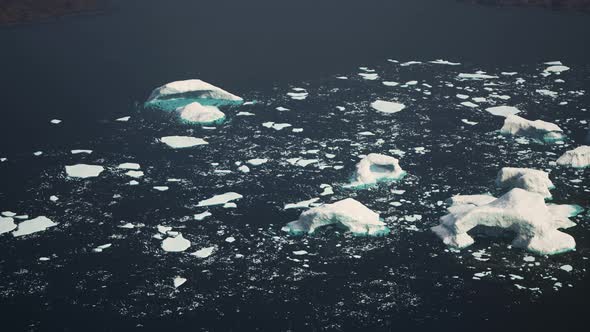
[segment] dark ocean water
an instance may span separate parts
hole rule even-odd
[[[554,202],[589,206],[589,170],[571,170],[550,164],[564,151],[583,143],[588,132],[590,75],[590,16],[572,12],[482,7],[448,1],[245,1],[143,1],[114,1],[114,8],[103,15],[74,17],[46,23],[9,27],[0,29],[1,103],[0,156],[9,159],[0,164],[0,210],[35,216],[46,215],[60,225],[23,239],[0,234],[0,307],[6,331],[154,330],[173,329],[229,331],[416,330],[548,329],[585,323],[590,241],[588,212],[574,219],[579,225],[567,232],[575,237],[579,249],[572,253],[535,259],[539,265],[525,263],[526,251],[506,248],[511,239],[478,238],[475,245],[460,252],[448,251],[429,230],[446,211],[437,203],[454,194],[499,193],[492,181],[503,165],[552,169]],[[320,197],[325,203],[352,196],[378,212],[392,230],[391,236],[376,238],[355,237],[330,229],[312,237],[291,238],[279,230],[287,222],[296,219],[301,210],[283,210],[283,205],[320,196],[320,184],[333,184],[335,195]],[[224,108],[228,121],[212,130],[188,126],[140,106],[153,88],[167,82],[197,77],[258,103]],[[543,145],[497,135],[503,120],[482,110],[501,103],[520,107],[523,117],[559,123],[569,137],[565,145]],[[341,189],[361,154],[406,152],[399,160],[408,175],[403,181],[359,191]],[[236,209],[210,208],[213,216],[199,222],[191,215],[207,210],[196,206],[199,201],[230,190],[244,195]],[[188,252],[175,254],[161,251],[156,225],[170,225],[193,243]],[[108,167],[98,179],[73,180],[66,177],[63,166],[83,162]],[[169,150],[156,140],[165,135],[192,135],[210,143],[190,150]],[[368,106],[375,99],[398,100],[408,108],[394,115],[379,115]],[[135,187],[116,166],[123,162],[138,162],[146,174]],[[560,75],[542,76],[544,61],[560,60],[572,69]],[[457,74],[480,71],[500,76],[495,82],[457,80]],[[456,93],[488,98],[476,109],[460,106]],[[270,161],[241,174],[234,163],[260,157]],[[369,82],[357,75],[360,65],[374,69],[381,79]],[[208,245],[217,248],[210,258],[201,260],[187,254]],[[294,87],[306,88],[310,97],[300,102],[285,95]],[[307,168],[290,165],[287,158],[319,159]],[[261,125],[268,121],[293,124],[279,132]],[[438,58],[461,62],[461,66],[434,65],[426,62]],[[557,99],[538,95],[537,88],[558,91]],[[178,275],[189,280],[176,290],[171,282]],[[386,59],[425,62],[403,67]],[[512,97],[508,102],[492,98],[489,90]],[[70,149],[93,149],[91,155],[71,155]],[[146,226],[132,229],[119,228],[125,221]],[[99,254],[91,250],[108,242],[113,245]],[[400,81],[399,87],[385,87],[380,81]],[[163,193],[151,189],[162,184],[171,188]],[[478,281],[473,274],[487,271],[492,273]],[[114,118],[130,115],[130,122],[114,122]],[[571,273],[559,269],[567,263],[575,267]],[[253,112],[255,116],[236,116],[239,111]],[[309,255],[293,256],[295,250],[306,250]],[[49,124],[50,119],[64,120],[60,125]],[[61,199],[50,203],[51,194]],[[477,122],[473,127],[461,119]],[[369,130],[374,136],[358,135]],[[237,242],[224,242],[231,235]],[[292,110],[277,112],[279,106]]]

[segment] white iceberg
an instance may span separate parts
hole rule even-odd
[[[177,108],[176,112],[179,112],[181,118],[185,123],[206,125],[217,124],[222,123],[225,119],[225,114],[219,110],[216,106],[208,105],[202,105],[198,102],[194,102],[189,104],[182,107]]]
[[[576,168],[583,168],[590,167],[590,146],[580,146],[572,150],[566,151],[562,156],[557,159],[557,164],[565,166],[570,166]]]
[[[396,113],[401,111],[405,108],[405,104],[395,102],[379,100],[374,101],[370,104],[372,108],[380,112],[389,114]]]
[[[496,185],[501,188],[505,188],[509,189],[516,188],[520,188],[530,192],[538,193],[547,199],[551,198],[550,189],[556,188],[549,177],[549,174],[543,171],[527,168],[522,168],[504,167],[498,172],[496,180]]]
[[[545,73],[550,74],[552,73],[559,74],[570,69],[569,67],[560,64],[556,64],[548,67],[544,70]]]
[[[247,163],[253,166],[258,166],[268,162],[268,159],[264,158],[255,158],[247,161]]]
[[[100,175],[104,170],[103,166],[83,164],[79,164],[75,165],[65,166],[66,173],[69,177],[82,178],[96,177]]]
[[[211,84],[197,79],[191,79],[189,80],[177,81],[166,84],[153,90],[146,103],[146,106],[171,111],[194,102],[197,102],[202,105],[211,105],[216,106],[232,104],[239,104],[243,103],[243,99]]]
[[[524,136],[539,140],[548,143],[564,140],[563,130],[558,125],[548,122],[540,120],[531,121],[516,115],[510,115],[505,118],[504,124],[500,131],[503,134],[519,136]]]
[[[461,63],[446,61],[448,60],[438,59],[437,60],[429,61],[429,63],[436,64],[444,65],[457,66],[461,64]]]
[[[334,225],[341,226],[356,235],[365,235],[374,236],[387,235],[390,231],[379,218],[379,214],[372,211],[359,202],[351,198],[348,198],[331,204],[327,204],[307,210],[301,214],[298,220],[289,223],[282,229],[290,234],[297,235],[306,233],[313,234],[317,228],[328,225]]]
[[[514,115],[520,113],[520,110],[517,108],[512,106],[508,106],[502,105],[504,106],[498,106],[486,108],[486,111],[496,116],[499,116],[506,117],[510,115]]]
[[[210,198],[199,202],[197,206],[200,207],[206,206],[221,205],[225,204],[229,202],[243,198],[243,196],[237,193],[233,192],[227,192],[229,193],[219,194],[221,195],[216,195]]]
[[[137,163],[133,163],[127,162],[125,163],[119,164],[117,168],[121,169],[132,170],[138,170],[142,167]]]
[[[356,170],[353,176],[351,183],[348,187],[360,187],[374,184],[383,181],[392,181],[399,180],[404,177],[407,173],[400,167],[398,159],[393,157],[381,154],[371,153],[364,157],[356,166]]]
[[[196,214],[193,216],[194,220],[200,221],[203,220],[208,217],[213,215],[208,211],[206,211],[199,214]]]
[[[206,247],[196,251],[190,255],[197,257],[198,258],[206,258],[212,255],[215,249],[215,246],[210,246],[212,247]]]
[[[200,145],[204,145],[209,144],[204,139],[187,136],[168,136],[160,138],[160,141],[172,148],[179,149],[192,147]]]
[[[186,250],[190,247],[191,243],[191,242],[183,237],[179,232],[176,236],[172,237],[168,237],[162,241],[161,247],[164,251],[171,252],[181,252]]]
[[[2,234],[13,231],[18,226],[14,223],[14,219],[10,217],[0,217],[0,234]]]
[[[267,128],[271,128],[276,130],[279,131],[285,128],[290,127],[291,127],[291,124],[285,123],[278,123],[270,122],[266,122],[261,125]]]
[[[181,286],[185,283],[186,283],[187,279],[179,276],[178,276],[173,279],[173,284],[174,288],[177,288]]]
[[[501,229],[512,231],[516,235],[512,243],[514,247],[524,248],[532,252],[543,255],[556,254],[574,250],[576,245],[573,237],[557,229],[564,227],[563,216],[554,216],[546,205],[543,197],[536,193],[529,192],[519,188],[515,188],[497,199],[485,204],[476,205],[472,204],[464,204],[457,207],[453,206],[449,209],[450,213],[440,218],[440,225],[433,227],[432,231],[440,237],[446,245],[457,248],[465,248],[474,243],[474,239],[467,233],[478,226],[480,231]]]
[[[46,230],[48,228],[56,226],[57,224],[48,218],[44,216],[39,216],[39,217],[32,219],[24,221],[17,226],[18,228],[11,234],[15,237],[27,235],[38,232]]]
[[[457,78],[464,79],[480,80],[489,79],[493,79],[498,78],[498,76],[488,75],[484,73],[480,72],[476,73],[460,73]]]

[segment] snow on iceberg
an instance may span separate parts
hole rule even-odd
[[[476,205],[472,204],[466,204],[449,208],[449,214],[440,218],[440,225],[431,228],[434,233],[441,238],[446,245],[457,248],[465,248],[474,243],[474,239],[467,233],[477,227],[481,230],[500,229],[513,231],[516,235],[512,243],[514,247],[524,248],[535,253],[545,255],[556,254],[574,250],[576,245],[573,237],[558,230],[558,228],[564,228],[564,217],[560,215],[553,215],[541,195],[523,190],[517,187],[499,198],[488,203]],[[573,222],[567,225],[572,226]]]
[[[510,115],[514,115],[520,113],[520,110],[517,108],[512,106],[508,106],[502,105],[504,106],[498,106],[486,108],[486,111],[496,116],[499,116],[506,117]]]
[[[167,136],[160,138],[160,141],[172,148],[178,149],[185,148],[193,147],[198,145],[202,145],[209,144],[204,139],[187,136]]]
[[[583,168],[590,167],[590,146],[581,146],[572,150],[566,151],[562,156],[557,159],[557,164],[565,166],[570,166],[576,168]]]
[[[237,104],[243,103],[243,99],[209,83],[196,79],[185,80],[172,82],[154,89],[146,102],[146,106],[171,111],[175,110],[178,108],[196,102],[202,105],[210,105],[215,106]]]
[[[404,177],[407,173],[400,167],[398,159],[383,154],[371,153],[364,157],[356,166],[356,170],[350,185],[347,187],[360,187],[375,184],[378,182],[399,180]]]
[[[65,166],[66,173],[69,177],[82,178],[96,177],[100,175],[104,170],[103,166],[83,164],[79,164],[75,165]]]
[[[202,105],[197,102],[193,102],[187,105],[177,108],[176,111],[179,112],[180,116],[183,122],[191,124],[198,124],[205,125],[218,124],[222,123],[225,119],[225,114],[219,110],[216,106],[208,105]]]
[[[519,136],[524,136],[539,140],[546,143],[550,143],[564,140],[563,130],[557,125],[546,121],[538,120],[531,121],[516,115],[510,115],[505,118],[504,124],[500,131],[503,134]]]
[[[39,216],[39,217],[32,219],[24,221],[18,225],[18,228],[11,234],[15,237],[27,235],[38,232],[43,231],[50,227],[56,226],[57,224],[48,218],[44,216]]]
[[[282,230],[294,235],[307,234],[313,234],[317,228],[328,225],[334,225],[341,226],[356,235],[365,235],[374,236],[387,235],[390,231],[379,218],[379,214],[372,211],[361,203],[352,198],[348,198],[343,200],[313,208],[301,213],[299,219],[289,223]]]
[[[396,113],[402,111],[405,107],[405,105],[401,103],[386,101],[381,100],[377,100],[373,102],[372,101],[371,106],[372,108],[380,112],[389,114]]]
[[[209,206],[217,205],[221,205],[225,204],[234,200],[238,200],[244,197],[240,194],[233,192],[227,192],[229,193],[219,194],[221,195],[216,195],[208,199],[201,201],[197,204],[198,207]]]
[[[549,178],[549,174],[543,171],[527,168],[522,168],[504,167],[497,173],[496,184],[498,187],[511,189],[514,188],[520,188],[530,192],[538,193],[547,199],[551,199],[551,194],[549,190],[555,188],[555,186]]]

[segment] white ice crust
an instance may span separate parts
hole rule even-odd
[[[379,218],[379,214],[372,211],[361,203],[352,198],[348,198],[331,204],[327,204],[307,210],[301,214],[298,220],[289,223],[282,229],[292,234],[304,234],[302,233],[312,234],[317,228],[328,225],[339,225],[351,232],[358,235],[368,235],[375,236],[388,234],[389,230]]]
[[[569,227],[575,225],[561,214],[554,215],[545,203],[543,196],[516,187],[499,198],[485,204],[464,204],[451,206],[448,214],[440,218],[440,225],[431,228],[443,241],[446,245],[457,248],[464,248],[474,243],[474,239],[467,233],[477,226],[485,226],[513,231],[516,235],[512,243],[514,247],[524,248],[538,254],[556,254],[574,250],[576,245],[573,237],[557,229]]]
[[[557,164],[577,168],[585,168],[590,166],[590,146],[580,146],[572,150],[566,151],[562,156],[557,159]]]

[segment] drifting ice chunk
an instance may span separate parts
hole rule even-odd
[[[183,237],[182,234],[178,233],[175,237],[169,237],[162,241],[162,242],[161,246],[164,251],[171,252],[181,252],[186,250],[190,247],[191,243],[191,242]]]
[[[251,159],[247,161],[247,163],[253,166],[258,166],[263,164],[269,161],[267,160],[269,159],[261,158],[254,158],[256,159]]]
[[[544,72],[548,74],[554,73],[559,74],[564,71],[566,71],[570,69],[569,67],[561,65],[552,65],[554,66],[550,66],[545,69]]]
[[[541,195],[529,192],[519,188],[515,188],[497,199],[487,204],[476,206],[463,205],[463,207],[440,218],[440,225],[431,228],[443,241],[448,246],[459,248],[464,248],[474,243],[474,239],[467,233],[477,226],[484,226],[509,230],[515,232],[516,236],[512,243],[514,247],[524,248],[532,252],[540,254],[556,254],[570,251],[575,249],[575,241],[573,237],[557,230],[563,223],[555,218],[545,204],[544,199]]]
[[[215,248],[216,247],[212,246],[210,247],[206,247],[196,251],[190,255],[200,258],[206,258],[212,255],[213,252]]]
[[[506,134],[520,136],[524,136],[540,140],[547,143],[550,143],[563,140],[564,136],[560,127],[552,123],[540,120],[531,121],[516,115],[510,115],[506,117],[503,127],[499,130],[502,134]]]
[[[498,76],[486,75],[488,74],[481,73],[477,73],[473,74],[469,73],[460,73],[458,76],[458,78],[463,79],[471,79],[476,80],[491,79],[498,78]]]
[[[58,225],[48,218],[44,216],[39,216],[39,217],[32,219],[24,221],[18,225],[18,228],[11,234],[15,237],[27,235],[38,232],[43,231],[50,227]]]
[[[573,150],[565,152],[562,156],[558,158],[557,162],[559,165],[570,166],[576,168],[585,168],[590,166],[590,146],[580,146]]]
[[[402,179],[406,174],[406,172],[402,170],[397,159],[393,157],[381,154],[371,153],[362,159],[356,166],[356,171],[353,177],[352,183],[349,185],[352,187],[371,185],[381,181],[389,181]]]
[[[551,198],[551,194],[549,190],[555,188],[549,177],[548,173],[540,170],[525,168],[520,168],[504,167],[498,172],[496,180],[496,185],[502,188],[506,188],[510,189],[515,188],[520,188],[530,192],[537,193],[548,199]]]
[[[548,96],[554,98],[556,98],[558,96],[558,92],[553,91],[545,89],[537,89],[536,92],[544,96]]]
[[[172,82],[155,89],[151,94],[146,103],[146,106],[158,108],[171,111],[194,102],[197,102],[202,105],[211,105],[215,106],[233,104],[241,104],[243,99],[213,85],[197,79],[178,81]]]
[[[311,198],[313,199],[303,201],[296,203],[290,203],[285,205],[284,208],[285,210],[290,209],[308,208],[310,205],[318,201],[320,199],[318,198]]]
[[[177,288],[184,284],[187,280],[188,279],[178,276],[174,278],[173,281],[174,288]]]
[[[135,178],[139,178],[145,175],[144,174],[142,171],[135,171],[131,170],[125,173],[128,176]]]
[[[104,171],[104,167],[96,165],[78,164],[77,165],[65,166],[66,173],[70,177],[83,178],[96,177],[100,175]]]
[[[204,145],[209,144],[204,139],[186,136],[167,136],[161,138],[160,141],[164,143],[170,147],[176,149],[193,147],[199,145]]]
[[[398,86],[399,84],[398,82],[388,81],[383,81],[382,83],[383,85],[392,87],[394,86]]]
[[[200,221],[212,215],[209,211],[205,211],[205,212],[199,214],[195,214],[194,216],[194,220]]]
[[[486,108],[486,111],[496,116],[499,116],[506,117],[510,115],[514,115],[520,113],[520,111],[518,108],[511,106],[498,106],[494,107]]]
[[[126,117],[117,118],[115,121],[121,122],[125,122],[130,121],[128,120],[132,117],[128,116],[124,116]]]
[[[451,62],[446,60],[438,59],[437,60],[431,61],[429,61],[430,63],[435,64],[447,65],[456,66],[461,64],[459,63]]]
[[[277,130],[281,130],[288,127],[291,127],[291,124],[285,123],[278,123],[270,122],[266,122],[262,124],[262,125],[267,128],[271,128]]]
[[[118,166],[119,169],[135,170],[139,170],[140,169],[140,165],[136,163],[123,163]]]
[[[313,208],[302,213],[298,220],[289,223],[282,229],[294,235],[306,233],[311,234],[318,228],[323,226],[336,224],[343,227],[354,234],[359,235],[368,235],[372,236],[387,235],[390,231],[379,218],[379,214],[375,213],[359,202],[351,198],[348,198],[331,204],[327,204]]]
[[[180,116],[183,121],[187,123],[205,125],[218,124],[222,123],[225,119],[225,114],[218,109],[217,107],[208,105],[202,105],[196,101],[185,106],[177,108],[176,111],[180,113]]]
[[[363,79],[368,80],[377,80],[379,77],[380,76],[376,73],[359,73],[358,75],[362,77]]]
[[[405,105],[401,103],[386,101],[380,100],[378,100],[371,103],[371,107],[376,110],[383,113],[387,113],[389,114],[396,113],[402,111],[405,107]]]
[[[233,192],[228,192],[228,193],[212,196],[214,197],[199,202],[197,206],[201,207],[203,206],[207,206],[220,205],[225,204],[231,201],[236,200],[243,198],[243,196],[237,193]]]
[[[80,154],[84,153],[86,154],[90,154],[94,151],[90,150],[80,149],[74,149],[76,150],[71,150],[71,153],[74,154]]]
[[[13,231],[17,226],[14,222],[14,219],[10,217],[0,217],[0,234],[1,234]]]

